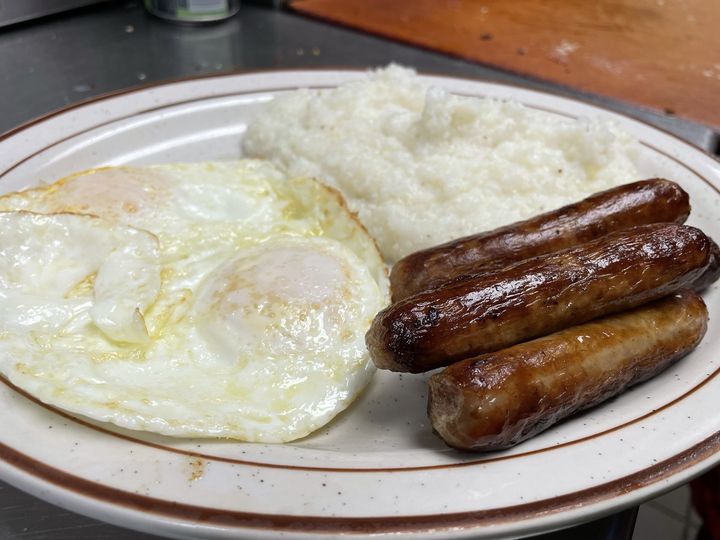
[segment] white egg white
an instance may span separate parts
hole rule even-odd
[[[94,216],[67,214],[44,215],[20,211],[16,212],[0,212],[0,294],[3,300],[0,310],[0,320],[4,329],[12,328],[21,333],[28,329],[41,334],[45,328],[64,329],[78,317],[84,318],[110,339],[125,342],[146,342],[149,337],[141,313],[156,300],[160,287],[159,245],[156,237],[148,232],[112,223]],[[87,312],[78,309],[80,305],[88,307]]]
[[[303,437],[327,423],[352,402],[374,373],[363,339],[375,313],[387,303],[387,281],[383,264],[373,242],[335,192],[310,179],[286,180],[262,162],[246,162],[103,169],[72,176],[48,187],[0,197],[0,250],[8,262],[0,264],[0,294],[15,300],[0,307],[0,373],[41,400],[79,414],[132,429],[147,430],[171,436],[226,437],[248,441],[283,442]]]

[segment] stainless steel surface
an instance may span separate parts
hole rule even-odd
[[[0,482],[0,539],[5,540],[158,540],[160,537],[112,526],[51,505],[10,486]]]
[[[108,0],[0,0],[0,27],[34,19],[48,15]]]
[[[519,84],[584,99],[639,118],[671,131],[706,149],[717,146],[717,135],[707,127],[540,82],[303,18],[288,12],[244,4],[238,16],[212,26],[188,27],[173,25],[148,15],[138,1],[109,3],[32,23],[0,30],[0,133],[9,130],[22,123],[74,102],[119,89],[202,74],[278,68],[360,67],[380,66],[393,62],[416,67],[421,71]],[[156,537],[108,525],[67,511],[39,500],[0,482],[0,540],[148,540]],[[629,539],[635,517],[635,508],[564,532],[542,536],[543,540],[557,540],[576,537],[592,539]]]
[[[76,101],[121,88],[201,74],[279,68],[360,67],[381,66],[391,62],[414,66],[423,71],[518,84],[584,99],[612,108],[670,130],[706,148],[715,147],[716,135],[707,127],[572,90],[511,74],[301,17],[292,13],[244,4],[237,17],[211,26],[187,27],[171,24],[148,15],[137,1],[102,5],[0,31],[0,133],[37,116]]]

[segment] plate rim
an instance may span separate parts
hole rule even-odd
[[[566,510],[619,497],[683,473],[689,476],[703,472],[697,468],[715,454],[720,461],[720,429],[710,436],[674,456],[629,475],[601,484],[554,498],[517,505],[478,511],[403,516],[349,517],[307,516],[299,519],[316,524],[318,528],[298,526],[298,516],[278,514],[264,514],[223,510],[229,523],[220,524],[234,529],[272,532],[329,534],[341,532],[362,533],[424,533],[450,529],[466,531],[476,530],[479,526],[519,522],[548,515],[559,516]],[[143,84],[104,93],[58,108],[23,123],[0,134],[0,143],[52,118],[77,109],[113,98],[194,81],[267,74],[316,73],[356,74],[369,72],[365,69],[323,67],[303,69],[271,69],[205,74]],[[582,104],[631,120],[663,134],[716,162],[720,160],[705,149],[649,122],[592,102],[588,99],[578,98],[517,83],[498,82],[475,77],[458,77],[418,70],[418,75],[514,88]],[[162,516],[197,524],[199,520],[187,520],[187,511],[211,511],[217,518],[217,510],[153,498],[101,484],[96,485],[107,489],[118,491],[135,500],[151,499],[153,504],[138,508],[128,504],[119,508],[149,515]],[[94,495],[73,489],[65,482],[54,482],[46,477],[33,475],[39,464],[49,469],[53,468],[0,443],[0,458],[6,464],[32,476],[37,480],[55,485],[62,491],[68,491],[98,500]],[[162,505],[185,509],[182,514],[172,515],[156,511]],[[0,172],[1,177],[48,147],[45,147]],[[209,96],[199,99],[210,99],[264,91],[259,89]],[[178,102],[150,108],[127,115],[132,117],[170,106],[183,104]],[[104,504],[114,507],[118,505],[117,499],[99,499]],[[720,194],[720,188],[702,175],[698,176]],[[70,135],[65,140],[105,125],[101,124]],[[280,521],[269,527],[257,523],[263,520],[272,523],[274,517]],[[578,502],[578,493],[586,493],[587,497]],[[377,528],[380,522],[393,525],[391,527]],[[74,477],[81,482],[96,484],[81,477]],[[16,456],[7,460],[8,450]],[[687,167],[675,157],[662,153]],[[337,528],[321,528],[320,525],[331,525]],[[606,492],[611,486],[617,486],[614,491]],[[110,123],[124,119],[115,117]],[[71,477],[67,472],[55,469]],[[203,523],[214,524],[203,519]],[[713,378],[716,373],[701,384]]]
[[[166,78],[146,83],[141,83],[97,94],[53,109],[38,116],[29,119],[12,128],[0,133],[0,142],[48,119],[81,107],[124,95],[176,84],[218,78],[230,78],[239,76],[284,73],[317,73],[328,72],[337,73],[342,72],[358,74],[370,72],[382,66],[369,66],[365,68],[340,66],[334,66],[291,68],[265,68],[248,70],[238,69],[209,73]],[[644,119],[614,109],[608,103],[597,103],[587,96],[572,96],[564,94],[561,90],[552,88],[542,89],[537,88],[528,83],[514,82],[502,82],[475,76],[458,76],[430,70],[414,69],[419,76],[452,79],[509,87],[548,95],[577,102],[600,109],[606,112],[622,116],[661,132],[701,152],[720,164],[720,158],[694,142],[683,138],[665,127],[656,125]],[[143,112],[152,112],[151,109]]]
[[[302,516],[289,514],[248,512],[226,509],[222,510],[160,499],[95,482],[69,473],[34,459],[0,442],[0,456],[4,463],[40,481],[60,488],[61,492],[69,492],[118,510],[132,513],[146,518],[150,515],[196,525],[217,526],[236,531],[273,532],[328,535],[342,533],[365,534],[418,534],[443,531],[476,533],[479,525],[489,527],[521,522],[542,517],[559,517],[559,523],[573,520],[563,512],[577,510],[585,505],[600,502],[636,491],[697,466],[710,456],[718,454],[717,450],[720,446],[720,430],[689,449],[640,471],[602,484],[549,499],[485,510],[414,515],[345,517],[316,515]],[[596,517],[620,510],[613,508],[597,513]],[[45,476],[38,476],[37,471],[45,471]],[[694,471],[691,477],[703,471]],[[585,497],[578,500],[578,494]]]

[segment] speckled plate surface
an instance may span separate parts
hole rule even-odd
[[[720,354],[720,323],[714,316],[720,305],[720,291],[716,285],[704,294],[712,316],[707,336],[698,349],[670,370],[600,407],[570,419],[510,451],[470,456],[450,450],[432,434],[425,416],[426,394],[425,376],[379,373],[361,400],[322,431],[295,444],[271,445],[173,439],[126,431],[74,417],[39,403],[0,378],[0,478],[63,507],[120,525],[179,538],[271,538],[281,534],[298,539],[341,534],[431,538],[519,536],[564,527],[633,505],[670,489],[720,461]],[[238,158],[245,125],[261,104],[280,92],[302,86],[326,87],[362,76],[358,71],[288,71],[203,78],[124,92],[62,110],[14,130],[0,139],[0,190],[7,192],[54,180],[75,171],[97,166]],[[694,210],[689,222],[720,239],[720,164],[696,148],[648,125],[572,100],[515,87],[430,76],[428,80],[457,93],[508,97],[565,116],[610,116],[643,143],[638,165],[644,176],[662,176],[677,180],[690,194]]]

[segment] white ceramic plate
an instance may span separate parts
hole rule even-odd
[[[273,445],[177,440],[128,431],[74,417],[40,404],[7,383],[0,385],[0,478],[55,504],[119,525],[180,538],[268,538],[283,534],[295,538],[316,538],[321,535],[394,533],[397,538],[491,537],[532,534],[589,520],[640,502],[684,482],[720,460],[720,322],[715,316],[720,305],[720,291],[716,285],[705,294],[712,316],[707,336],[699,348],[669,371],[601,406],[569,420],[509,451],[473,456],[450,450],[432,434],[425,416],[425,377],[380,373],[358,403],[318,434],[293,444]],[[281,91],[303,86],[328,87],[362,76],[362,72],[288,71],[205,78],[128,91],[65,109],[22,127],[0,139],[0,191],[10,191],[48,182],[78,170],[104,165],[238,158],[244,128],[259,106]],[[643,143],[639,165],[644,177],[662,176],[677,180],[690,194],[693,207],[691,222],[720,239],[720,164],[689,144],[639,122],[579,102],[519,88],[459,79],[427,77],[429,81],[461,94],[508,97],[564,116],[610,116]]]

